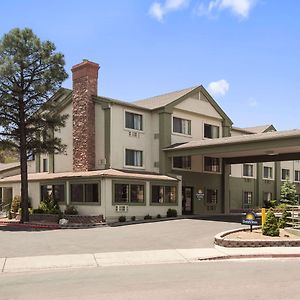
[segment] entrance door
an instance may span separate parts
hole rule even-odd
[[[193,212],[193,187],[182,187],[182,213],[185,214],[192,214]]]

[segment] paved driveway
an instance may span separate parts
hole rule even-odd
[[[109,227],[86,229],[53,230],[49,231],[5,231],[0,229],[0,257],[12,257],[27,256],[65,254],[96,253],[101,252],[151,250],[187,248],[206,248],[213,247],[213,239],[214,235],[222,231],[242,227],[237,223],[188,219],[141,224],[117,227]]]

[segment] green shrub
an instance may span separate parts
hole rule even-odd
[[[41,209],[47,214],[61,214],[61,212],[56,200],[54,199],[52,195],[49,195],[40,203],[39,208]]]
[[[34,214],[44,214],[45,213],[43,209],[39,208],[35,209],[33,209],[32,212]]]
[[[152,216],[148,214],[144,216],[144,220],[148,220],[152,219]]]
[[[73,206],[69,205],[71,206],[67,206],[64,212],[65,215],[78,215],[78,213],[77,209]]]
[[[155,217],[159,219],[161,218],[161,215],[159,214]]]
[[[15,196],[12,201],[11,204],[11,211],[14,213],[18,213],[19,209],[20,209],[21,201],[21,197],[19,196]]]
[[[278,222],[275,216],[273,208],[269,209],[266,216],[266,220],[262,228],[262,231],[263,235],[272,236],[279,236],[280,230],[279,232]]]
[[[177,217],[177,210],[175,209],[168,209],[167,213],[167,217]]]
[[[283,228],[287,227],[287,224],[286,224],[288,220],[288,217],[291,216],[291,212],[290,214],[287,210],[287,205],[285,204],[281,204],[280,206],[280,210],[282,214],[278,222],[278,224],[279,228]]]
[[[277,200],[264,200],[264,208],[268,208],[267,209],[271,208],[275,208],[277,204]]]
[[[136,219],[135,215],[134,217],[133,215],[131,218],[131,221],[135,221]]]
[[[120,216],[118,220],[120,221],[118,222],[126,222],[126,216]]]

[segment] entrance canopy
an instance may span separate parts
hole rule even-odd
[[[201,155],[222,158],[224,163],[229,164],[237,164],[242,163],[278,161],[296,160],[300,160],[300,130],[290,130],[288,131],[270,132],[237,136],[227,137],[215,139],[208,139],[188,142],[181,144],[176,144],[164,149],[168,157]]]

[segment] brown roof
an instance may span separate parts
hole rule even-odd
[[[133,172],[128,172],[119,170],[111,169],[104,169],[106,170],[101,170],[82,172],[74,172],[52,173],[32,173],[28,174],[28,181],[36,181],[49,180],[75,178],[88,178],[97,177],[119,178],[140,179],[149,180],[172,181],[177,181],[177,179],[169,176],[157,174],[152,174]],[[0,183],[16,182],[20,182],[20,175],[14,175],[16,176],[5,177],[7,178],[0,179]]]
[[[146,108],[151,109],[156,109],[165,106],[170,103],[180,98],[193,90],[198,87],[191,87],[185,89],[160,95],[140,100],[136,101],[133,102],[133,104]]]
[[[276,140],[276,139],[294,137],[300,137],[300,130],[296,130],[281,131],[277,131],[253,134],[227,137],[212,139],[200,140],[196,141],[192,141],[182,144],[164,149],[165,150],[174,150],[206,147],[207,146],[212,146],[229,144],[244,143],[255,141]]]
[[[18,162],[15,162],[11,163],[0,163],[0,172],[5,171],[19,167],[20,167],[20,163]]]
[[[265,124],[267,125],[262,125],[253,127],[243,128],[244,130],[249,131],[253,133],[262,133],[269,129],[271,126],[272,130],[273,128],[275,129],[272,124]]]

